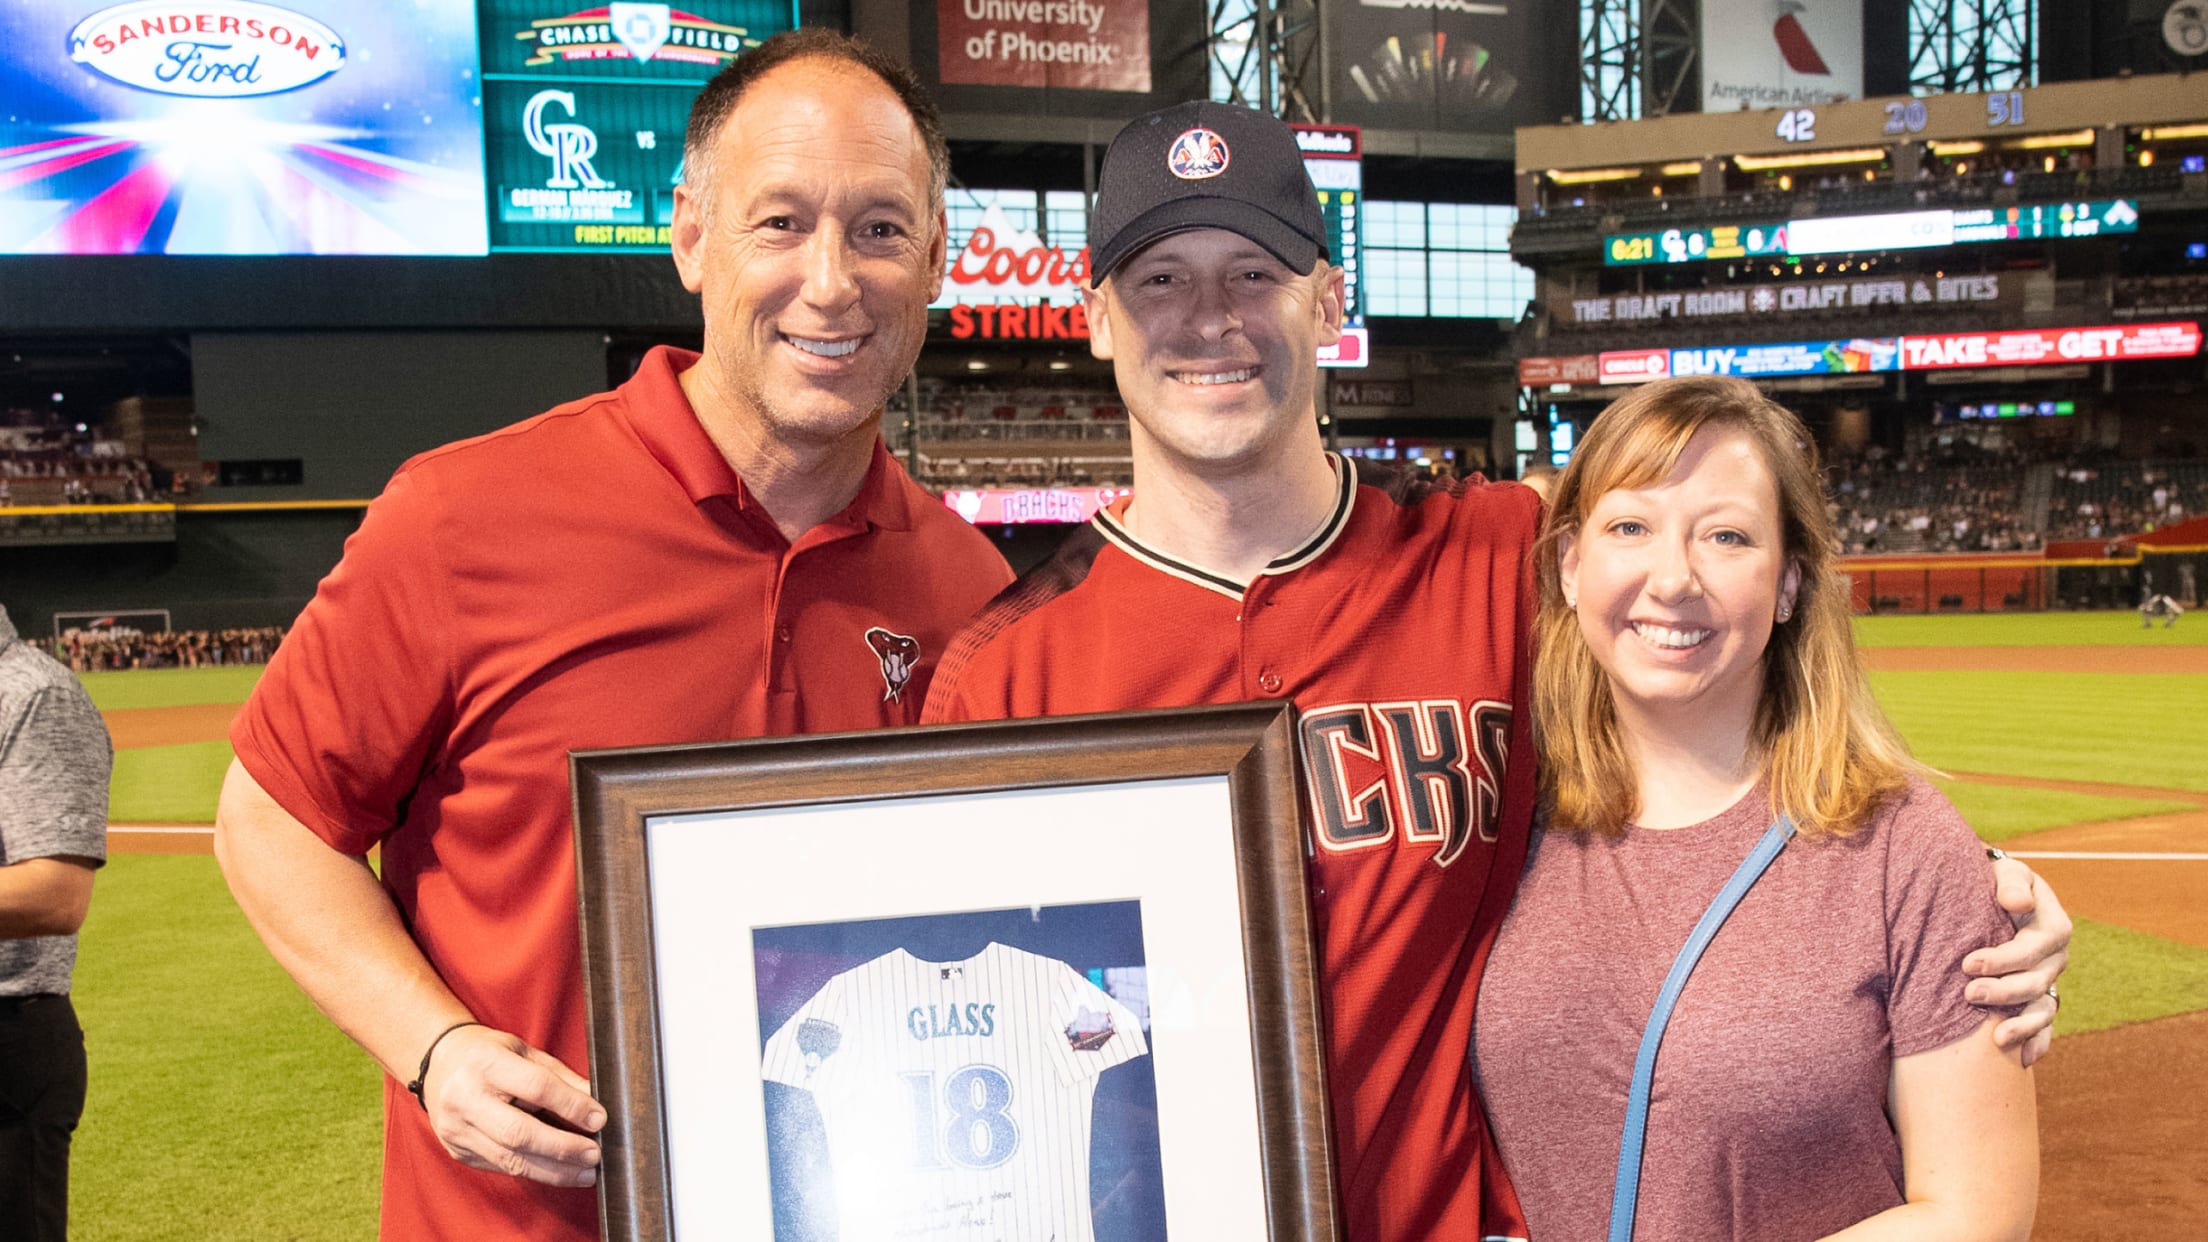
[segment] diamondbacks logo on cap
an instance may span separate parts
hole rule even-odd
[[[1218,175],[1227,169],[1230,157],[1227,145],[1217,133],[1201,127],[1185,131],[1175,139],[1167,155],[1169,170],[1177,177],[1191,180],[1204,179]]]

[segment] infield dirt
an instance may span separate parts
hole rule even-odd
[[[2208,674],[2208,645],[2158,648],[2123,646],[1990,646],[1986,647],[1868,647],[1861,649],[1866,668],[1881,672],[1963,672],[2124,673]]]
[[[119,709],[102,712],[116,750],[227,740],[229,726],[242,705],[232,703]]]
[[[2113,1242],[2117,1240],[2198,1238],[2208,1215],[2208,1178],[2203,1178],[2201,1118],[2208,1115],[2208,1012],[2196,1012],[2064,1038],[2053,1055],[2036,1068],[2041,1144],[2041,1206],[2035,1242]]]

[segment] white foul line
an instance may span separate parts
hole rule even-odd
[[[110,825],[108,829],[109,833],[195,835],[213,835],[214,829],[210,826],[162,826]]]
[[[2142,861],[2208,861],[2208,853],[2133,853],[2121,852],[2009,851],[2008,856],[2021,859]]]

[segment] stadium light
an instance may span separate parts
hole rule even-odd
[[[1643,170],[1636,168],[1610,168],[1606,169],[1570,170],[1549,169],[1546,174],[1551,181],[1560,185],[1577,185],[1601,182],[1635,179],[1642,175]]]
[[[1662,165],[1660,171],[1661,175],[1667,177],[1697,175],[1702,171],[1703,165],[1702,161],[1685,161]]]
[[[2140,137],[2146,141],[2159,141],[2176,139],[2208,137],[2208,124],[2192,124],[2182,126],[2149,128],[2141,131]]]
[[[2089,145],[2094,141],[2094,132],[2090,128],[2069,133],[2038,135],[2013,141],[2007,145],[2016,149],[2045,149]]]
[[[1779,156],[1760,156],[1738,155],[1733,157],[1735,164],[1744,171],[1760,171],[1772,169],[1805,167],[1864,162],[1884,159],[1887,153],[1884,148],[1862,148]]]
[[[1949,157],[1978,154],[1986,148],[1982,141],[1969,140],[1952,142],[1933,141],[1928,144],[1929,148],[1935,155]]]

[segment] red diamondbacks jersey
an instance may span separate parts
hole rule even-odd
[[[1535,493],[1513,484],[1434,487],[1387,475],[1360,482],[1356,463],[1336,457],[1341,494],[1326,524],[1247,587],[1147,549],[1119,524],[1122,501],[978,613],[944,656],[922,717],[926,721],[980,720],[1288,698],[1299,706],[1312,894],[1326,1000],[1329,1087],[1347,1230],[1351,1242],[1524,1237],[1524,1227],[1471,1083],[1468,1052],[1479,975],[1521,868],[1536,788],[1527,697],[1532,609],[1531,550],[1540,508]]]

